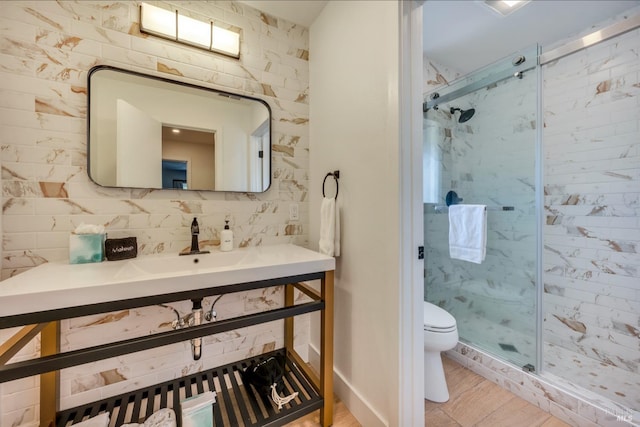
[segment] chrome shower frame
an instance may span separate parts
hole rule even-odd
[[[433,108],[437,110],[438,106],[473,92],[484,87],[494,84],[509,78],[522,78],[523,73],[537,66],[539,54],[537,44],[528,48],[520,50],[513,54],[513,59],[509,61],[500,60],[495,62],[508,62],[507,66],[491,73],[492,66],[486,67],[472,73],[481,76],[477,81],[470,82],[464,77],[453,82],[446,88],[447,92],[443,94],[436,92],[430,94],[429,99],[423,102],[423,111]],[[487,75],[482,76],[483,73]]]

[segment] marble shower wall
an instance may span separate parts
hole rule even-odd
[[[423,56],[423,93],[428,94],[434,90],[439,88],[448,86],[451,83],[462,76],[461,73],[446,66],[440,64],[432,60],[426,56]]]
[[[141,254],[175,253],[190,245],[190,222],[195,215],[199,218],[202,246],[216,244],[225,219],[230,219],[237,247],[285,243],[308,245],[308,29],[268,15],[246,5],[228,1],[193,2],[161,2],[193,16],[213,18],[241,29],[241,60],[236,60],[139,33],[139,1],[0,1],[0,143],[2,155],[3,239],[2,278],[6,278],[45,262],[68,260],[68,233],[81,223],[104,224],[110,237],[136,236]],[[101,188],[90,181],[86,171],[87,71],[94,65],[105,64],[260,98],[271,106],[273,135],[272,186],[266,193],[259,194]],[[206,339],[202,360],[193,363],[186,343],[66,370],[62,374],[62,408],[120,392],[280,346],[282,339],[282,323],[274,323]],[[63,322],[62,340],[64,348],[95,344],[95,336],[118,336],[166,329],[174,316],[170,310],[155,307]],[[37,377],[0,385],[1,412],[0,425],[37,425]],[[275,288],[268,295],[257,292],[226,296],[215,306],[223,318],[281,303],[282,289]],[[308,343],[308,319],[301,319],[296,343]],[[299,204],[301,221],[288,221],[291,202]],[[39,345],[36,341],[15,358],[20,359],[39,353]],[[190,308],[190,302],[173,305],[184,315]],[[9,331],[1,331],[0,340],[6,339]]]
[[[635,410],[640,411],[640,241],[640,29],[622,35],[544,66],[544,178],[545,182],[544,269],[544,358],[547,371]]]

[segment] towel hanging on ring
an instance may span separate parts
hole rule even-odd
[[[322,186],[322,191],[323,197],[326,197],[325,192],[325,186],[327,178],[331,176],[334,178],[336,186],[336,193],[334,198],[337,200],[338,195],[339,191],[339,183],[338,179],[340,178],[340,172],[341,171],[337,170],[336,171],[330,172],[325,175]]]
[[[332,173],[327,173],[323,182],[323,198],[320,209],[320,228],[319,251],[324,254],[336,257],[340,255],[340,227],[339,208],[337,202],[337,197],[339,189],[338,185],[339,171],[335,171]],[[326,197],[325,190],[325,185],[326,181],[329,176],[333,176],[336,183],[336,194],[334,198]]]

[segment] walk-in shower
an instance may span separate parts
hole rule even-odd
[[[536,288],[537,280],[536,175],[535,171],[537,118],[537,47],[532,47],[513,56],[528,58],[514,66],[510,57],[453,84],[426,102],[425,145],[429,154],[425,160],[425,196],[424,205],[426,256],[426,296],[428,301],[440,305],[456,317],[461,340],[475,344],[527,369],[536,369]],[[447,204],[460,202],[487,205],[487,253],[485,262],[479,265],[449,258]],[[515,72],[522,73],[522,78],[513,78]],[[436,174],[439,180],[426,179]],[[463,110],[460,105],[470,106]]]
[[[613,38],[585,48],[592,40],[561,46],[554,55],[536,46],[521,51],[424,96],[423,184],[425,245],[425,299],[446,309],[457,319],[460,341],[518,368],[535,374],[540,380],[596,402],[606,415],[628,420],[640,412],[640,270],[638,221],[640,217],[640,58],[640,16],[634,16],[613,37],[608,29],[599,33]],[[448,244],[448,206],[454,193],[460,203],[487,205],[486,259],[480,265],[450,258]]]

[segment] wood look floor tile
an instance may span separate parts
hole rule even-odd
[[[473,389],[486,380],[481,376],[449,359],[445,357],[443,359],[443,364],[445,371],[445,375],[450,395],[450,399],[454,399],[469,389]]]
[[[466,390],[442,406],[443,410],[463,427],[474,426],[513,397],[513,394],[493,383],[488,381],[482,381],[476,387]]]
[[[334,402],[334,420],[333,427],[362,427],[355,417],[349,412],[344,403],[337,399]],[[319,415],[319,411],[314,411],[314,412],[298,419],[297,420],[285,425],[284,427],[320,427]]]
[[[436,407],[432,409],[425,410],[425,427],[460,427],[460,424],[453,419],[441,409]]]
[[[477,427],[510,427],[514,426],[523,427],[541,427],[552,416],[539,408],[518,397],[514,396],[478,423]]]
[[[451,400],[445,403],[437,403],[424,400],[424,413],[425,427],[569,427],[569,425],[466,368],[446,357],[442,357]],[[349,412],[344,403],[336,399],[334,406],[334,427],[362,427],[356,418]],[[319,410],[284,426],[287,427],[319,427]]]
[[[543,427],[572,427],[568,424],[553,416],[551,416],[540,426]]]

